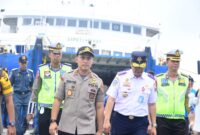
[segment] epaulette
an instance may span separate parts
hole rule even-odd
[[[128,72],[126,71],[121,71],[116,74],[119,76],[124,75]]]
[[[33,70],[29,69],[27,70],[32,73],[33,73]]]
[[[147,76],[154,80],[155,80],[155,78],[152,74],[148,73],[147,72]]]
[[[64,63],[62,64],[68,66],[72,67],[72,64],[68,63]]]
[[[18,71],[18,68],[15,68],[10,71],[13,72],[13,73]]]
[[[37,66],[39,67],[41,67],[47,64],[41,64],[39,65]]]
[[[189,76],[183,73],[181,73],[181,77],[182,76],[189,78]]]
[[[97,74],[93,73],[92,74],[93,76],[97,78],[99,78],[99,76]]]
[[[15,71],[19,69],[17,68],[15,68],[10,71]]]
[[[161,74],[157,74],[156,77],[159,77],[165,74],[163,73],[159,73]]]

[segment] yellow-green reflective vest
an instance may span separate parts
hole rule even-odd
[[[61,79],[63,79],[64,74],[71,71],[71,66],[67,65],[61,65],[61,66],[60,70],[56,71],[53,71],[50,67],[49,65],[44,65],[39,68],[40,76],[42,80],[42,83],[40,91],[38,94],[38,100],[39,106],[51,108],[54,101],[54,96],[56,91],[58,87],[58,85]]]
[[[157,92],[158,90],[156,106],[157,117],[162,117],[172,119],[184,119],[185,115],[185,109],[186,111],[185,104],[185,99],[189,81],[187,76],[179,73],[178,78],[176,81],[172,81],[168,78],[167,74],[161,74],[157,76]]]

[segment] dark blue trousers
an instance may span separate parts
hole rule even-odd
[[[113,111],[111,122],[111,135],[147,135],[148,122],[148,118],[147,116],[141,117],[136,117],[132,118],[128,116],[125,116],[117,112]]]

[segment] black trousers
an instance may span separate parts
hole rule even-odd
[[[137,117],[135,116],[131,118],[132,117],[126,116],[125,116],[115,111],[112,112],[111,127],[111,135],[147,135],[148,121],[148,120],[147,116],[141,117]]]
[[[66,133],[58,130],[58,135],[78,135],[77,132],[77,130],[75,134]],[[93,134],[80,134],[83,135],[95,135]]]
[[[157,117],[157,135],[186,135],[186,121],[182,119],[169,119]]]
[[[39,120],[38,118],[39,126],[39,135],[51,135],[49,134],[49,130],[51,115],[51,109],[47,108],[45,108],[44,111],[44,113],[42,114],[39,113]],[[57,118],[57,125],[59,123],[62,110],[60,110]]]

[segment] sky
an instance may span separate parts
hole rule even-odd
[[[187,73],[197,75],[197,60],[200,60],[200,53],[199,55],[200,49],[200,0],[34,0],[0,0],[0,8],[7,8],[14,9],[18,7],[28,6],[34,9],[37,2],[44,3],[48,1],[48,6],[44,7],[47,8],[52,3],[56,1],[62,1],[65,3],[72,3],[76,5],[87,4],[93,3],[97,8],[102,9],[102,12],[109,13],[113,13],[113,16],[120,14],[124,15],[124,17],[129,18],[136,18],[141,21],[150,23],[155,24],[159,26],[161,32],[159,41],[157,45],[157,55],[162,55],[173,49],[182,49],[183,53],[181,64],[181,69],[189,72]]]

